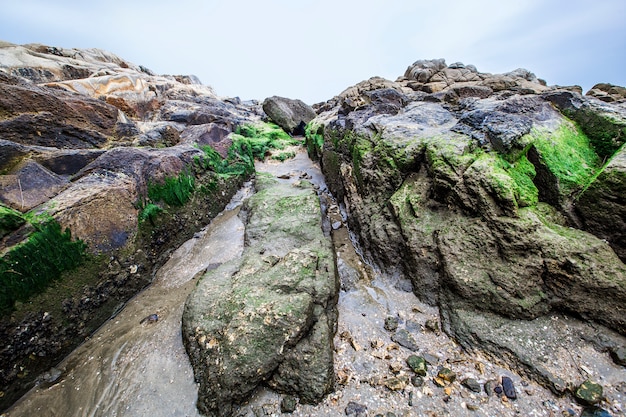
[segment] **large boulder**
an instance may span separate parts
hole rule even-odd
[[[458,318],[488,313],[507,320],[536,319],[555,312],[571,313],[626,335],[626,267],[619,257],[623,225],[622,194],[624,119],[623,109],[577,93],[575,88],[550,87],[527,70],[516,70],[506,74],[480,74],[474,67],[435,61],[417,61],[397,82],[363,82],[351,88],[350,106],[339,96],[320,107],[320,115],[309,124],[309,150],[319,158],[331,192],[346,207],[350,229],[355,233],[366,257],[388,274],[402,274],[411,280],[417,297],[439,307],[449,334],[468,341],[467,347],[493,350],[493,338],[467,336],[467,321]],[[546,381],[545,372],[537,367],[532,371],[539,381]],[[371,97],[387,98],[386,106]],[[389,100],[400,94],[403,100]],[[520,347],[511,358],[523,351]],[[605,158],[611,162],[603,168]],[[388,94],[391,87],[397,94]]]
[[[264,111],[268,117],[287,132],[291,134],[298,135],[304,134],[304,126],[317,115],[312,107],[300,100],[274,96],[265,99],[262,106]]]
[[[322,230],[319,200],[310,183],[302,181],[294,186],[262,177],[257,180],[257,193],[249,200],[244,253],[241,257],[206,274],[186,302],[183,317],[183,340],[190,357],[196,379],[199,384],[198,407],[206,416],[231,416],[233,405],[243,402],[263,381],[279,391],[298,396],[303,403],[317,403],[334,387],[333,355],[333,337],[336,326],[338,285],[332,249]]]

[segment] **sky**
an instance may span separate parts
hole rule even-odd
[[[159,74],[194,74],[219,95],[261,100],[273,95],[300,99],[310,104],[328,100],[348,87],[373,76],[380,76],[393,80],[402,75],[408,66],[420,59],[444,58],[448,64],[458,62],[475,65],[480,72],[501,73],[524,67],[552,85],[581,85],[585,92],[598,82],[606,82],[626,87],[626,0],[251,0],[91,0],[87,1],[51,0],[0,0],[0,40],[17,44],[36,43],[65,48],[99,48],[111,52],[132,63],[146,67]]]

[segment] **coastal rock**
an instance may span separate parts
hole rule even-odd
[[[478,317],[499,317],[514,325],[516,319],[537,320],[556,311],[568,311],[626,335],[623,306],[626,301],[626,268],[620,256],[622,230],[620,196],[624,114],[621,108],[578,94],[575,88],[550,87],[528,70],[519,69],[505,74],[486,74],[461,64],[446,66],[443,60],[417,61],[395,82],[375,78],[358,84],[318,108],[319,116],[310,123],[309,147],[312,157],[319,157],[329,188],[338,201],[345,202],[349,228],[356,236],[366,258],[390,275],[398,274],[412,280],[414,291],[421,300],[440,307],[443,330],[460,340],[467,348],[494,351],[493,346],[508,346],[504,341],[492,344],[478,328],[466,327],[470,313]],[[528,358],[527,352],[520,348],[507,355],[507,360],[524,364],[537,379],[561,392],[571,380]],[[383,109],[369,97],[392,97],[389,87],[401,98]],[[463,97],[451,93],[456,88],[470,89],[476,87],[484,89]],[[605,168],[603,158],[612,158]],[[524,331],[534,332],[535,324]]]
[[[304,134],[304,126],[316,116],[316,114],[313,108],[300,100],[281,97],[273,96],[265,99],[263,103],[263,110],[271,120],[281,127],[287,132],[291,134],[298,135]]]
[[[260,177],[257,181],[257,193],[249,200],[246,233],[246,247],[241,258],[207,273],[187,300],[183,317],[183,339],[191,360],[199,387],[198,407],[205,415],[230,415],[233,404],[245,400],[260,383],[266,382],[277,390],[298,396],[303,403],[317,403],[332,389],[334,381],[332,342],[337,316],[336,305],[339,285],[329,241],[323,236],[318,198],[310,184],[303,181],[295,186]]]

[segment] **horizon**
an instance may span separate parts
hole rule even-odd
[[[225,2],[217,1],[180,0],[173,8],[169,2],[140,0],[130,3],[116,0],[102,4],[78,3],[62,0],[53,5],[42,0],[25,0],[5,5],[0,20],[0,39],[15,44],[38,43],[62,48],[103,49],[135,64],[144,66],[158,74],[195,75],[219,95],[261,100],[272,95],[300,99],[310,104],[326,101],[352,85],[377,75],[394,81],[414,62],[421,59],[445,59],[447,64],[458,62],[475,66],[480,72],[497,74],[525,68],[551,85],[580,85],[585,93],[598,82],[626,86],[626,26],[620,21],[626,14],[626,3],[621,0],[600,0],[592,4],[582,0],[530,0],[520,4],[506,4],[493,0],[458,1],[446,0],[437,4],[399,0],[391,2],[349,0],[341,2],[303,0],[296,4],[281,0],[260,3],[247,0]]]

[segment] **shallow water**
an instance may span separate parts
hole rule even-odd
[[[50,387],[40,386],[30,391],[4,415],[13,417],[24,416],[135,416],[199,416],[196,407],[197,391],[192,369],[182,343],[181,332],[181,318],[185,299],[196,284],[196,275],[242,254],[244,241],[244,224],[238,215],[242,201],[250,191],[249,185],[236,195],[230,205],[205,228],[176,250],[168,261],[158,272],[151,286],[131,300],[116,317],[101,327],[91,338],[78,348],[57,367],[63,373],[59,381]],[[154,314],[158,315],[158,321],[144,320]]]

